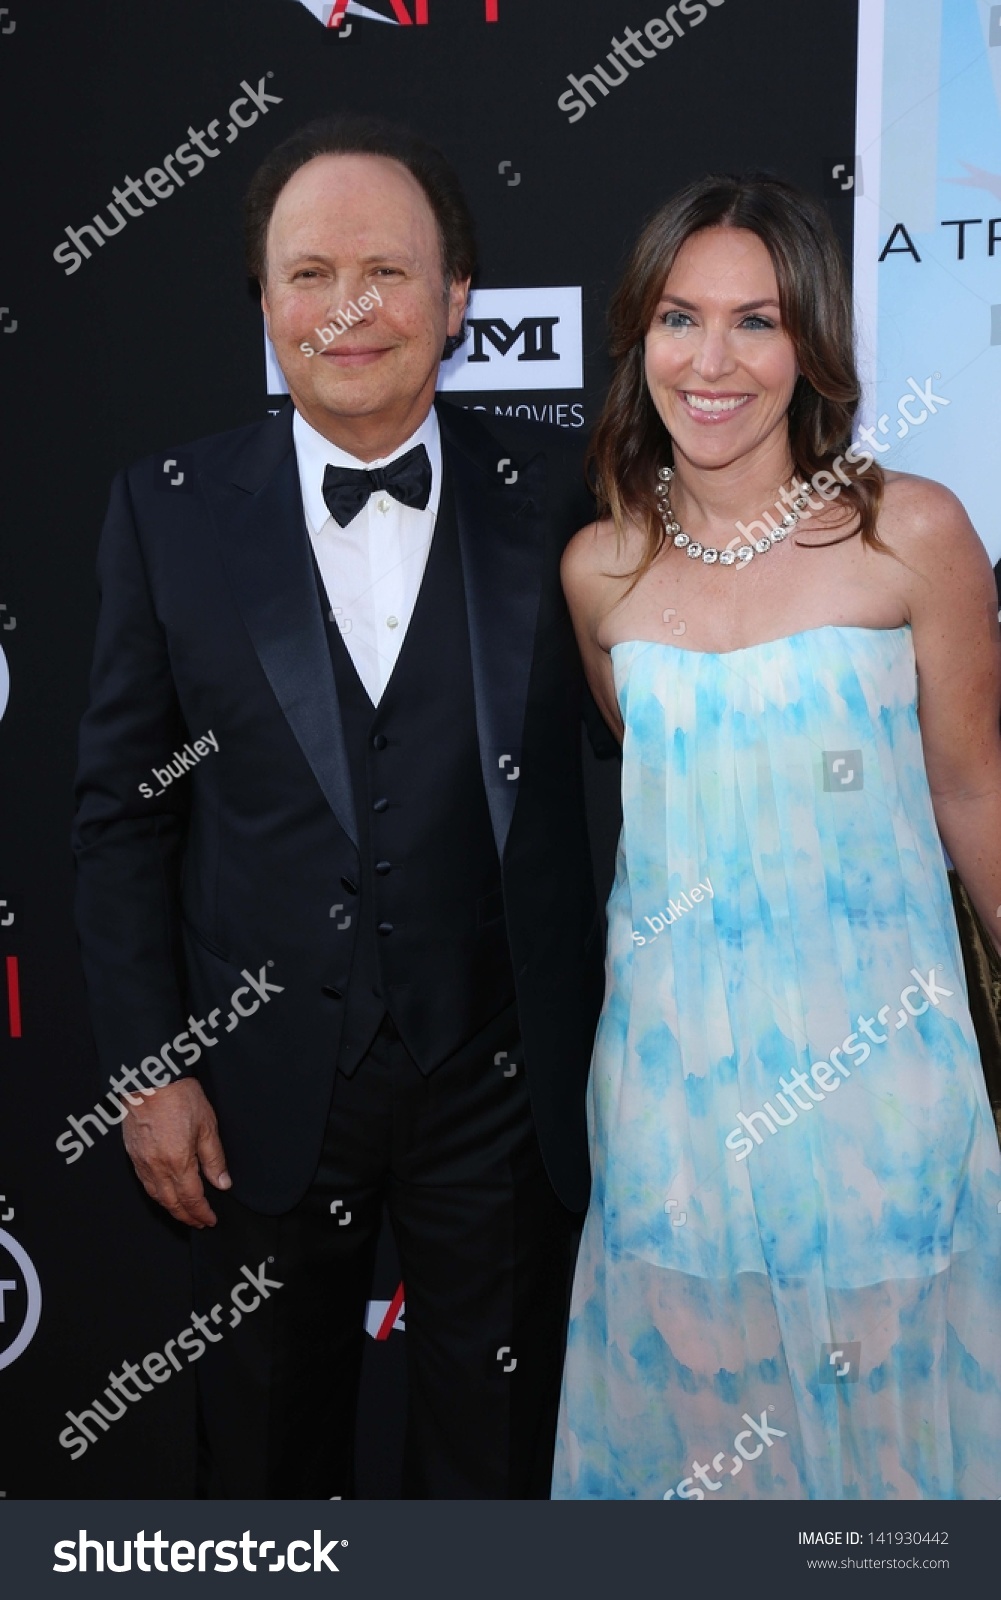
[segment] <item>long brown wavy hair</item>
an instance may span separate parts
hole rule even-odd
[[[834,231],[822,206],[797,187],[764,174],[745,177],[710,175],[686,185],[653,216],[641,234],[610,308],[610,349],[615,365],[611,386],[589,452],[589,465],[602,516],[611,516],[621,538],[628,520],[644,530],[647,547],[633,575],[633,586],[651,566],[667,538],[654,495],[658,467],[674,464],[673,444],[651,399],[644,372],[645,339],[680,248],[696,233],[715,227],[743,228],[760,238],[768,250],[776,273],[783,325],[793,343],[800,371],[788,410],[789,437],[796,478],[808,481],[847,452],[861,391],[854,357],[852,301],[848,275]],[[868,466],[855,465],[837,503],[867,547],[889,551],[876,529],[885,479],[877,462]]]

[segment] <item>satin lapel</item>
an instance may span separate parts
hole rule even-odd
[[[447,467],[453,486],[467,605],[479,747],[487,798],[498,852],[503,857],[519,787],[524,723],[539,604],[545,529],[546,462],[543,454],[518,462],[505,458],[502,449],[482,426],[446,406],[438,407]]]
[[[357,846],[358,834],[343,728],[303,513],[297,465],[291,434],[291,406],[283,415],[262,427],[261,434],[226,482],[202,476],[219,530],[225,568],[237,603],[264,672],[302,750],[341,827]]]

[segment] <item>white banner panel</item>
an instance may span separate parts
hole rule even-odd
[[[936,478],[962,498],[995,563],[1001,558],[1000,456],[997,425],[1001,412],[1001,6],[986,0],[860,0],[855,267],[860,359],[865,383],[864,425],[868,427],[879,459],[888,467]]]
[[[577,287],[483,289],[472,292],[467,320],[468,333],[464,345],[441,367],[438,389],[447,392],[510,392],[581,389],[583,385],[582,328],[582,290]]]

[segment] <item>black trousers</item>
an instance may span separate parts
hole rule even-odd
[[[212,1191],[218,1226],[191,1234],[195,1307],[220,1334],[197,1363],[200,1432],[199,1493],[208,1498],[348,1498],[354,1494],[355,1425],[368,1295],[385,1200],[403,1269],[409,1393],[403,1483],[406,1498],[548,1498],[570,1286],[581,1218],[567,1211],[552,1190],[537,1146],[513,1008],[449,1062],[425,1077],[416,1067],[388,1016],[354,1076],[337,1075],[322,1155],[312,1187],[294,1210],[276,1218],[254,1213],[231,1196]],[[247,1284],[238,1301],[258,1306],[238,1319],[229,1310],[232,1287]],[[260,1281],[263,1266],[266,1297],[250,1287],[245,1267]]]

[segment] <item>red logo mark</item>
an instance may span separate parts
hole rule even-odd
[[[411,17],[403,0],[389,0],[397,23],[404,26],[429,24],[429,0],[414,0],[415,14]],[[347,12],[350,0],[335,0],[326,27],[335,29],[339,28]],[[499,0],[484,0],[486,23],[497,23],[499,19]]]
[[[18,960],[16,956],[7,955],[6,960],[6,968],[8,999],[9,1029],[10,1036],[14,1038],[20,1038],[22,1033],[19,985]]]
[[[385,1316],[375,1336],[377,1341],[384,1341],[388,1339],[392,1331],[404,1302],[404,1286],[401,1282],[388,1306]]]

